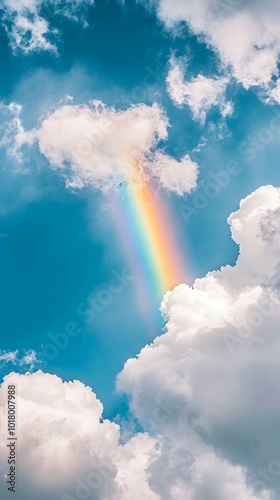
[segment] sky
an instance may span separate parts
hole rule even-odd
[[[55,0],[2,0],[0,7],[0,257],[1,266],[0,423],[7,428],[7,391],[10,384],[15,385],[17,416],[17,499],[176,500],[276,500],[280,491],[280,443],[278,436],[280,405],[278,360],[280,205],[279,174],[280,95],[279,63],[280,45],[280,6],[276,0],[213,0],[138,0]],[[0,446],[0,498],[10,499],[7,483],[7,449],[5,439]]]

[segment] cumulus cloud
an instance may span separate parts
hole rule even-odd
[[[107,420],[102,420],[102,405],[90,388],[77,381],[66,383],[56,376],[39,372],[22,375],[13,373],[6,377],[0,389],[0,416],[1,428],[5,429],[7,425],[7,393],[9,385],[14,385],[16,394],[15,398],[18,414],[16,434],[17,438],[18,487],[14,497],[24,500],[60,498],[64,500],[85,498],[131,500],[130,498],[156,500],[157,496],[148,488],[146,468],[156,452],[153,439],[144,434],[139,434],[124,445],[119,444],[120,433],[118,425]],[[3,478],[7,471],[7,449],[5,441],[1,439],[0,452],[0,463],[1,475]]]
[[[217,456],[200,443],[196,442],[196,459],[175,442],[167,444],[161,434],[151,437],[146,433],[138,433],[124,444],[120,444],[120,430],[118,425],[107,420],[102,420],[102,405],[90,388],[79,382],[63,382],[59,377],[39,371],[33,374],[20,375],[12,373],[5,378],[0,390],[0,418],[1,428],[6,428],[7,420],[7,401],[8,387],[15,386],[15,398],[18,415],[16,431],[17,463],[18,463],[17,490],[13,497],[23,500],[59,498],[66,500],[93,498],[97,500],[132,500],[159,500],[185,498],[189,500],[205,500],[205,491],[219,499],[237,500],[239,492],[246,494],[246,500],[258,500],[246,486],[242,469],[231,465]],[[7,472],[7,448],[3,439],[0,446],[0,470],[3,478]],[[190,441],[190,450],[194,452],[194,443]],[[161,470],[165,470],[164,477]]]
[[[280,492],[280,439],[278,435],[280,408],[279,388],[280,372],[278,357],[280,346],[279,327],[280,315],[279,272],[280,189],[268,185],[257,190],[241,202],[239,210],[231,215],[229,219],[233,239],[240,247],[240,253],[235,266],[225,266],[219,271],[214,271],[195,281],[193,287],[181,285],[166,294],[161,307],[167,321],[167,332],[141,351],[137,359],[129,359],[118,379],[119,389],[127,392],[131,399],[131,409],[145,427],[155,433],[160,433],[172,442],[172,450],[156,460],[152,467],[160,469],[165,462],[167,474],[173,475],[175,462],[177,471],[186,464],[185,453],[190,453],[187,478],[184,486],[178,483],[178,488],[189,492],[185,498],[195,499],[212,498],[207,496],[206,491],[212,492],[213,498],[243,500],[251,498],[277,500]],[[231,478],[227,486],[225,477]],[[161,487],[159,479],[157,486],[159,492]],[[160,498],[173,498],[171,489],[170,496]],[[224,466],[228,472],[220,472]]]
[[[185,69],[183,60],[176,60],[173,56],[170,61],[171,68],[166,80],[169,94],[173,101],[178,105],[188,105],[193,113],[194,118],[204,124],[207,114],[213,106],[217,107],[223,117],[231,115],[233,111],[232,104],[226,100],[225,93],[229,80],[225,77],[208,78],[200,74],[189,81],[185,81],[184,75]]]
[[[94,4],[94,0],[73,0],[67,1],[67,5],[60,0],[49,0],[45,1],[39,0],[3,0],[1,6],[2,16],[2,21],[10,38],[12,48],[15,52],[18,48],[26,53],[33,51],[38,51],[42,50],[56,52],[56,40],[59,36],[59,32],[53,25],[53,20],[56,15],[60,15],[81,22],[85,24],[84,12],[89,6]]]
[[[189,155],[185,156],[179,161],[159,151],[151,158],[151,162],[148,166],[148,169],[152,177],[156,179],[161,186],[167,191],[173,192],[181,196],[189,192],[196,187],[196,181],[198,173],[198,165],[191,159]]]
[[[79,382],[63,382],[59,377],[41,372],[23,375],[12,373],[5,378],[0,390],[0,427],[5,428],[7,421],[7,388],[11,383],[16,387],[18,454],[18,491],[14,496],[23,500],[58,498],[65,500],[92,498],[99,500],[143,500],[176,500],[180,498],[188,500],[278,500],[280,491],[280,440],[278,430],[280,410],[279,386],[280,374],[279,360],[280,284],[280,243],[279,239],[280,217],[280,189],[265,185],[241,201],[239,209],[228,217],[231,233],[240,250],[235,266],[226,266],[195,281],[192,287],[182,284],[164,296],[161,309],[167,321],[166,332],[142,350],[137,359],[129,359],[118,378],[118,388],[129,395],[131,410],[145,431],[128,438],[121,445],[119,425],[102,418],[102,405],[90,388]],[[3,478],[7,472],[7,448],[3,439],[0,446],[0,473]],[[17,351],[0,354],[0,361],[15,363],[19,357]],[[29,350],[22,358],[22,362],[32,364],[36,354]],[[130,142],[134,144],[134,134],[131,130]]]
[[[152,1],[148,3],[156,4],[160,18],[171,28],[178,22],[185,21],[194,33],[203,36],[205,40],[218,54],[224,65],[232,69],[233,76],[247,89],[252,86],[267,87],[271,82],[272,75],[278,74],[278,62],[280,50],[280,36],[279,32],[280,12],[280,5],[278,0],[271,0],[267,3],[260,0],[216,0],[212,1],[206,0],[191,0],[186,2],[179,0],[159,0],[159,2]]]
[[[0,424],[3,429],[7,418],[7,385],[15,384],[17,405],[19,413],[17,426],[19,471],[17,496],[23,500],[58,498],[69,500],[85,498],[127,500],[175,500],[182,498],[189,500],[278,500],[280,491],[280,440],[278,430],[280,409],[279,386],[280,374],[279,359],[280,284],[279,239],[280,217],[280,189],[265,185],[241,201],[239,209],[228,218],[233,239],[241,248],[235,266],[226,266],[195,281],[192,287],[182,284],[164,296],[161,309],[167,321],[166,333],[144,348],[136,359],[129,359],[118,378],[118,388],[129,395],[131,411],[146,431],[136,433],[121,445],[119,425],[102,418],[102,405],[90,388],[79,382],[63,382],[59,377],[41,372],[21,375],[12,373],[5,378],[0,390]],[[3,440],[0,447],[0,469],[3,477],[7,469],[7,450]]]
[[[103,191],[118,187],[123,182],[127,182],[132,186],[136,186],[146,180],[152,179],[167,190],[181,194],[189,192],[195,187],[198,173],[198,165],[187,155],[179,161],[165,154],[159,143],[167,139],[168,121],[163,111],[158,105],[148,106],[142,104],[120,111],[107,107],[99,101],[94,101],[87,105],[78,106],[74,105],[64,105],[42,119],[37,128],[26,132],[17,125],[18,131],[9,135],[10,143],[18,144],[19,148],[26,143],[37,142],[41,153],[48,159],[52,167],[61,169],[66,178],[68,186],[79,188],[87,185],[91,185]]]

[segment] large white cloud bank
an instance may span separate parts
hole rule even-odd
[[[280,492],[280,440],[278,431],[280,412],[280,366],[279,362],[280,342],[279,328],[280,320],[280,296],[279,292],[280,264],[280,189],[267,186],[259,189],[241,202],[240,209],[229,217],[233,239],[240,245],[240,254],[235,267],[227,266],[195,281],[193,287],[182,285],[167,293],[162,304],[162,311],[168,320],[167,333],[156,339],[152,345],[144,348],[137,359],[129,360],[119,378],[119,387],[130,395],[132,410],[142,422],[146,422],[146,428],[155,430],[171,440],[179,469],[184,467],[184,450],[192,453],[197,461],[197,440],[213,448],[216,454],[246,472],[246,482],[258,498],[278,499]],[[223,485],[213,484],[213,498],[245,500],[250,497],[245,494],[225,492]],[[186,494],[185,498],[198,499],[212,498],[211,494],[206,495],[206,486],[203,493]],[[185,471],[185,491],[189,491],[190,473]],[[165,464],[171,474],[173,458],[167,457]],[[159,416],[156,424],[150,417],[153,413]],[[163,496],[164,485],[157,487]]]
[[[1,497],[5,499],[12,497],[22,500],[34,500],[39,498],[43,500],[58,499],[66,500],[94,498],[127,500],[145,498],[152,500],[157,498],[148,488],[145,470],[155,452],[155,441],[144,434],[138,435],[123,446],[119,444],[120,435],[119,426],[107,420],[102,420],[102,405],[90,388],[77,381],[66,383],[56,376],[40,372],[22,375],[13,373],[6,377],[0,391],[0,421],[1,429],[7,429],[7,409],[8,387],[14,384],[16,395],[16,434],[18,440],[16,446],[17,487],[15,493],[9,492],[6,485],[7,461],[9,453],[6,446],[7,441],[2,438],[0,447]]]
[[[66,500],[84,500],[88,499],[117,500],[150,500],[186,498],[194,500],[208,487],[210,491],[223,492],[229,500],[236,500],[236,495],[245,492],[247,500],[258,500],[246,487],[241,467],[232,467],[227,461],[220,459],[200,442],[196,442],[196,459],[182,447],[178,448],[177,444],[167,445],[161,435],[151,437],[146,433],[139,433],[127,441],[124,445],[120,444],[120,430],[118,425],[107,420],[102,420],[102,405],[90,388],[77,381],[64,383],[59,377],[39,372],[22,375],[12,373],[5,378],[0,390],[0,422],[2,430],[7,428],[7,403],[8,387],[15,386],[17,415],[16,432],[16,465],[17,469],[16,490],[12,497],[22,500],[50,500],[50,498]],[[3,438],[0,449],[1,497],[6,500],[12,495],[7,488],[7,460],[10,453]],[[161,466],[168,472],[165,480],[161,475]],[[154,415],[155,422],[160,421],[160,413]],[[187,494],[186,481],[190,492]],[[187,465],[191,469],[186,473]]]
[[[236,266],[226,266],[195,281],[193,288],[182,284],[166,294],[161,307],[168,321],[166,333],[144,348],[136,359],[129,360],[118,378],[118,387],[129,395],[131,410],[145,429],[145,433],[137,433],[121,446],[119,425],[102,419],[102,405],[91,390],[79,382],[67,383],[55,376],[38,372],[31,375],[10,374],[0,388],[0,426],[5,429],[7,414],[7,384],[15,384],[17,393],[18,421],[17,425],[19,473],[17,498],[24,500],[59,498],[66,500],[93,498],[103,500],[116,499],[183,500],[278,500],[280,491],[280,441],[279,432],[280,400],[279,330],[280,310],[279,278],[280,268],[280,189],[268,185],[257,190],[241,202],[239,210],[228,217],[233,237],[241,249]],[[7,451],[4,439],[1,443],[0,460],[2,478],[7,468]]]

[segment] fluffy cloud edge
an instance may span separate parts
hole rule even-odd
[[[187,490],[184,474],[177,467],[180,463],[180,449],[175,445],[174,449],[164,442],[164,437],[160,434],[151,436],[147,433],[137,433],[124,444],[120,444],[120,430],[118,425],[102,418],[103,407],[90,388],[78,381],[64,382],[57,376],[38,371],[32,374],[21,374],[11,373],[5,377],[0,389],[0,421],[4,428],[6,422],[8,405],[7,394],[15,394],[14,399],[16,409],[20,414],[16,426],[17,444],[17,460],[21,465],[17,478],[18,486],[14,497],[23,500],[39,498],[48,500],[50,496],[64,500],[87,498],[93,497],[97,499],[136,500],[157,500],[165,498],[162,487],[168,481],[168,498],[176,500],[179,495],[188,495],[189,500],[194,500],[207,485],[214,481],[226,493],[244,492],[247,500],[257,500],[245,485],[243,471],[221,459],[200,443],[196,443],[199,447],[199,457],[193,460],[191,454],[183,455],[187,461],[191,460],[188,476],[190,482]],[[0,451],[0,473],[5,476],[7,468],[7,450],[5,444],[1,442]],[[163,465],[167,475],[166,481],[159,471]],[[230,500],[234,496],[226,496]]]
[[[18,451],[26,457],[25,490],[31,500],[40,494],[40,498],[59,492],[64,500],[79,498],[77,491],[89,494],[94,490],[95,498],[125,500],[146,498],[150,500],[186,498],[190,500],[204,500],[206,494],[229,500],[275,500],[279,495],[280,460],[279,451],[280,439],[276,439],[280,408],[278,399],[269,396],[276,391],[280,373],[277,355],[280,345],[278,327],[280,318],[279,271],[279,247],[280,189],[265,185],[241,201],[239,209],[229,217],[233,239],[241,246],[239,256],[235,266],[226,266],[195,281],[192,287],[182,284],[164,296],[162,311],[168,320],[166,333],[144,348],[136,359],[129,359],[118,378],[118,389],[128,393],[132,412],[145,430],[120,445],[120,429],[118,425],[102,418],[102,405],[90,388],[79,382],[63,382],[59,377],[39,372],[29,375],[9,374],[0,388],[0,420],[6,422],[7,384],[14,383],[17,388],[21,413],[19,422],[21,439]],[[0,450],[0,462],[3,472],[5,449],[4,445]],[[259,391],[265,400],[259,406]]]
[[[200,73],[197,77],[193,77],[188,81],[185,80],[184,75],[187,64],[187,60],[177,59],[173,56],[170,60],[170,68],[166,79],[167,87],[170,97],[177,106],[187,105],[191,109],[194,119],[198,121],[203,125],[205,124],[206,116],[212,108],[216,107],[223,118],[232,115],[233,111],[233,106],[231,102],[226,100],[226,91],[229,81],[229,77],[206,77]]]
[[[229,217],[233,239],[241,246],[239,256],[235,266],[226,266],[195,281],[192,287],[182,284],[166,294],[161,307],[162,312],[167,320],[167,331],[150,345],[143,348],[137,359],[128,360],[123,370],[118,377],[118,388],[131,398],[131,410],[142,423],[145,429],[162,434],[173,442],[173,453],[177,449],[177,467],[183,466],[184,460],[180,455],[179,448],[191,451],[196,461],[200,459],[200,449],[203,457],[209,446],[217,457],[224,459],[233,466],[239,466],[247,486],[245,491],[224,490],[225,484],[212,491],[223,498],[243,500],[253,498],[274,500],[279,497],[279,484],[280,468],[279,441],[275,442],[280,406],[271,395],[277,391],[277,381],[280,375],[276,360],[280,342],[278,332],[280,304],[279,283],[279,247],[280,189],[265,185],[241,201],[239,209]],[[204,498],[197,485],[195,498]],[[261,408],[259,402],[259,391],[265,396]]]
[[[186,2],[167,0],[152,0],[148,2],[142,0],[145,4],[155,9],[159,17],[170,30],[176,30],[178,25],[182,22],[187,23],[191,32],[203,38],[206,43],[218,56],[224,69],[226,68],[226,72],[230,71],[232,77],[246,89],[257,87],[268,95],[274,86],[272,77],[279,76],[278,66],[280,51],[280,40],[278,27],[280,15],[279,3],[275,0],[265,4],[259,0],[247,3],[242,0],[221,2],[217,0],[211,2],[204,0]]]
[[[9,110],[14,116],[6,128],[1,144],[19,160],[23,148],[38,143],[40,153],[46,157],[52,168],[58,169],[65,178],[68,187],[79,188],[90,186],[105,192],[118,188],[125,181],[130,187],[151,180],[166,190],[181,195],[188,193],[196,188],[198,173],[198,164],[188,155],[178,160],[166,154],[161,144],[167,140],[169,123],[164,111],[158,104],[151,105],[139,104],[123,110],[108,107],[100,101],[92,101],[85,105],[64,104],[41,119],[37,127],[31,130],[25,130],[20,119],[20,106],[10,105]]]

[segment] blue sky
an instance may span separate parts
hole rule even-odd
[[[176,109],[167,93],[165,81],[169,58],[173,51],[180,56],[187,51],[191,58],[191,74],[212,75],[218,65],[217,57],[185,29],[179,37],[165,31],[152,13],[130,1],[124,7],[116,2],[98,2],[89,11],[87,28],[56,16],[53,23],[61,31],[57,55],[47,53],[13,54],[3,25],[1,29],[1,71],[2,75],[0,91],[3,104],[17,102],[23,106],[22,120],[26,128],[34,127],[38,119],[56,106],[68,93],[77,104],[100,98],[106,105],[122,109],[141,102],[149,104],[155,101],[164,106],[170,121],[169,139],[166,148],[172,154],[179,157],[196,148],[202,140],[206,145],[192,155],[199,164],[199,187],[203,187],[211,172],[219,172],[233,158],[240,162],[241,174],[200,212],[190,217],[189,224],[181,216],[180,205],[192,206],[192,194],[184,200],[172,194],[170,204],[178,224],[180,246],[190,272],[190,281],[228,263],[233,264],[239,250],[232,241],[226,220],[242,198],[261,185],[277,182],[277,165],[271,161],[271,168],[262,168],[268,157],[277,154],[271,144],[249,164],[238,152],[238,145],[271,119],[272,111],[259,102],[253,91],[245,93],[236,83],[227,91],[234,102],[235,110],[233,116],[227,120],[225,136],[217,140],[217,133],[207,126],[203,128],[193,120],[189,108]],[[21,165],[2,151],[2,212],[1,231],[9,235],[1,244],[3,276],[1,287],[3,337],[2,346],[3,350],[32,349],[39,353],[49,332],[59,332],[69,320],[77,318],[75,311],[78,304],[88,298],[95,288],[108,281],[111,267],[120,271],[126,265],[124,252],[119,243],[110,213],[101,207],[107,203],[106,198],[90,189],[73,193],[68,191],[57,172],[50,169],[47,161],[35,151],[26,154]],[[48,365],[48,370],[67,379],[77,378],[92,386],[105,405],[105,415],[112,418],[116,414],[118,404],[113,395],[115,377],[127,359],[136,355],[140,348],[152,340],[133,296],[127,291],[114,302],[89,327],[79,318],[82,334],[76,339]],[[207,121],[215,126],[220,118],[214,109]],[[142,85],[147,72],[151,75],[148,88]]]
[[[169,122],[167,139],[159,138],[150,151],[159,150],[178,161],[187,156],[189,162],[197,167],[197,188],[187,188],[183,196],[162,184],[161,176],[158,186],[173,221],[178,245],[189,275],[188,285],[227,264],[234,267],[240,250],[232,237],[227,218],[238,209],[240,201],[262,186],[279,184],[279,135],[280,111],[275,92],[278,76],[273,70],[269,82],[259,62],[249,76],[245,71],[242,56],[231,60],[226,49],[222,52],[220,42],[195,14],[195,9],[175,15],[176,29],[167,19],[168,2],[158,2],[162,7],[161,11],[132,0],[126,2],[97,0],[85,2],[83,12],[73,6],[76,17],[71,19],[68,12],[54,13],[52,1],[42,10],[32,10],[35,4],[30,1],[30,10],[16,12],[4,1],[0,29],[0,128],[2,139],[0,154],[1,183],[0,188],[0,234],[1,275],[0,292],[1,354],[0,374],[2,378],[12,371],[23,373],[40,369],[69,381],[75,379],[91,387],[104,406],[103,418],[119,421],[132,412],[142,428],[145,424],[136,403],[128,411],[128,401],[134,397],[125,386],[126,395],[116,393],[116,377],[129,358],[135,358],[141,349],[166,331],[156,300],[144,314],[137,298],[137,283],[131,278],[123,284],[121,293],[113,293],[109,305],[103,305],[92,321],[77,312],[81,304],[88,309],[100,290],[107,289],[111,278],[121,274],[134,276],[112,215],[110,192],[98,189],[94,182],[84,182],[83,188],[67,187],[74,159],[68,156],[63,169],[53,157],[51,140],[42,135],[43,125],[63,106],[89,106],[90,101],[98,100],[117,113],[137,105],[149,107],[156,103],[162,108]],[[42,16],[56,35],[47,33],[43,44],[31,48],[30,32],[24,49],[13,35],[15,19],[19,13],[36,24],[36,16]],[[43,349],[50,341],[49,335],[65,331],[71,321],[80,332],[46,362]],[[226,81],[220,95],[212,89],[205,102],[200,100],[195,87],[187,88],[188,82],[197,82],[199,74],[213,83]],[[17,351],[19,360],[32,351],[36,357],[34,364],[5,359],[5,354]],[[226,174],[225,187],[217,187],[217,180],[227,172],[234,161],[235,175]],[[225,13],[227,21],[235,15],[230,1],[230,10]],[[172,80],[172,60],[178,76]],[[230,105],[230,111],[222,113],[224,103]],[[56,48],[50,51],[46,41],[51,41]],[[33,134],[32,145],[26,138],[28,133]],[[22,106],[17,114],[11,104]],[[208,195],[214,185],[215,195]],[[240,32],[240,44],[245,43]],[[185,94],[180,98],[183,86]]]

